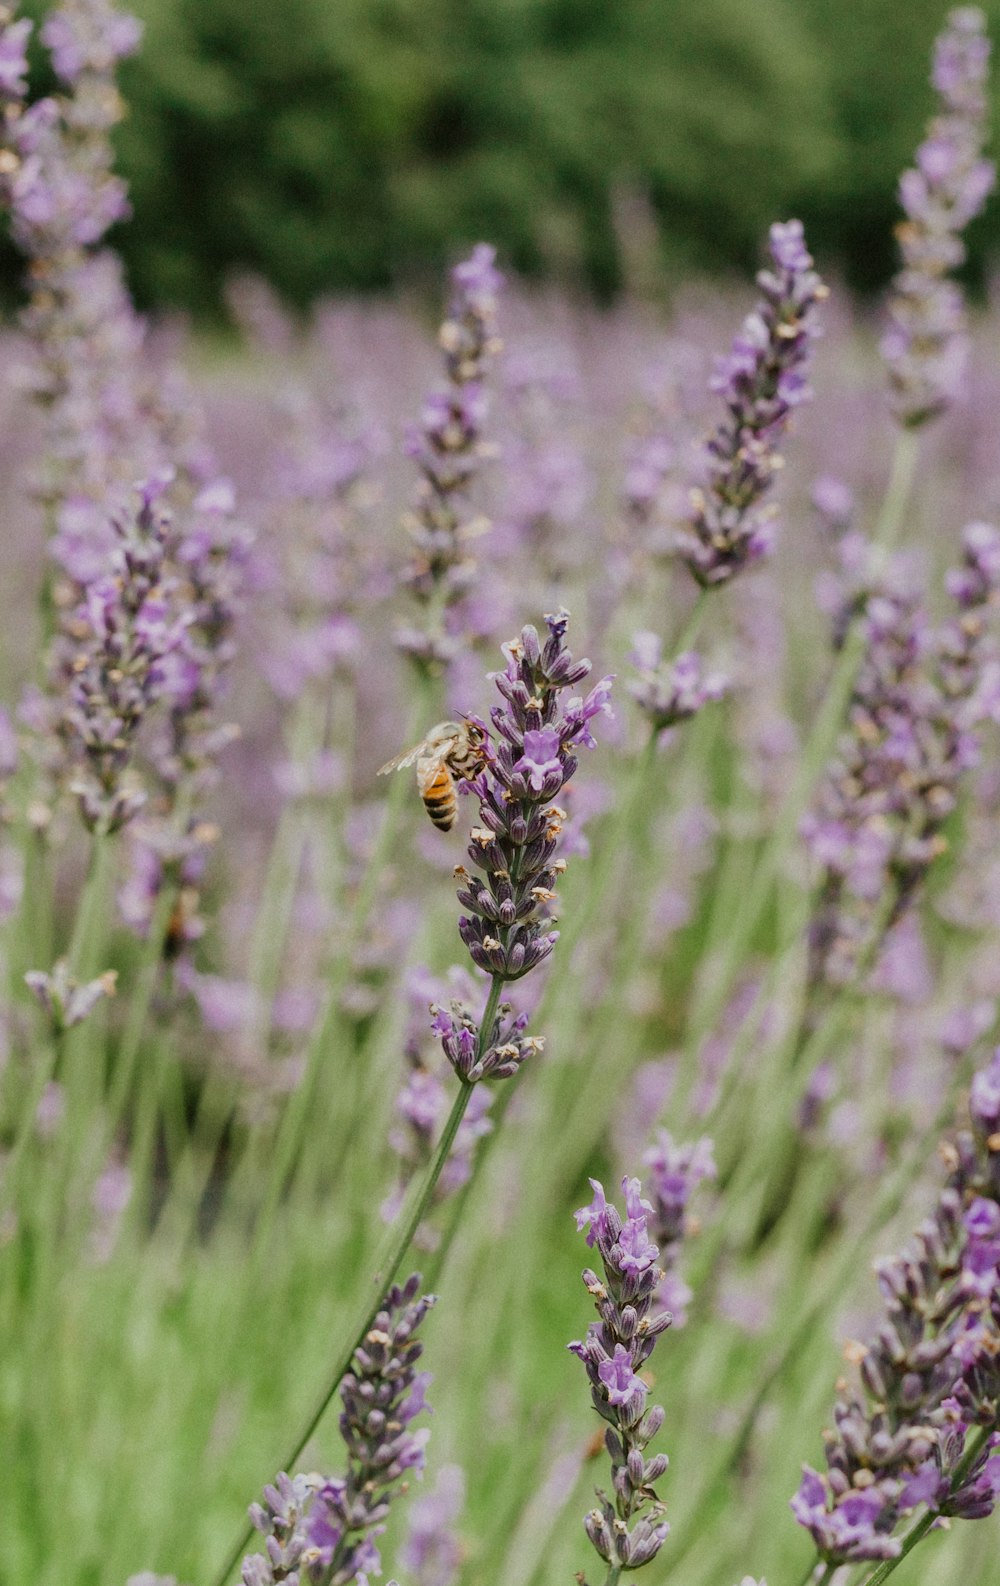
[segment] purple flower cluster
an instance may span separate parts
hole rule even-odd
[[[881,346],[888,370],[893,410],[903,425],[916,426],[942,411],[960,394],[968,355],[965,306],[960,287],[947,276],[965,261],[964,229],[981,210],[994,184],[995,166],[981,156],[986,130],[988,69],[990,48],[984,13],[974,6],[953,10],[936,44],[931,80],[942,105],[917,153],[915,168],[905,172],[900,183],[900,201],[907,218],[896,228],[903,259],[890,302],[890,323]]]
[[[217,782],[219,755],[239,735],[236,728],[219,717],[218,710],[235,650],[235,625],[242,609],[244,581],[252,544],[248,530],[236,516],[233,489],[226,480],[216,479],[204,486],[168,526],[166,546],[167,588],[178,629],[178,643],[164,659],[159,713],[148,739],[149,775],[157,790],[152,810],[133,824],[130,874],[119,901],[128,924],[142,936],[148,932],[159,896],[168,882],[176,891],[176,905],[164,952],[175,959],[205,928],[198,914],[199,888],[219,828],[199,814],[198,803]]]
[[[655,1558],[669,1531],[653,1487],[668,1466],[665,1454],[646,1460],[644,1451],[662,1425],[665,1414],[660,1406],[647,1407],[648,1386],[640,1374],[662,1332],[672,1323],[670,1312],[652,1310],[663,1274],[657,1263],[659,1252],[649,1233],[654,1208],[643,1197],[639,1179],[623,1179],[626,1213],[624,1220],[614,1205],[607,1202],[602,1184],[593,1179],[594,1200],[576,1213],[577,1229],[588,1228],[587,1243],[600,1253],[604,1277],[585,1269],[583,1280],[596,1305],[599,1321],[589,1325],[586,1339],[567,1346],[585,1364],[594,1409],[606,1424],[605,1445],[611,1460],[613,1499],[598,1489],[599,1506],[588,1514],[583,1525],[591,1542],[604,1562],[621,1570],[635,1570]]]
[[[469,785],[479,801],[479,824],[473,827],[467,852],[473,868],[457,867],[459,901],[468,912],[459,918],[459,931],[475,966],[490,975],[495,986],[519,980],[541,964],[553,949],[559,933],[550,928],[555,882],[566,866],[556,855],[567,812],[554,802],[576,771],[578,748],[597,746],[590,727],[597,716],[610,713],[611,678],[602,679],[585,697],[562,698],[591,671],[589,661],[575,662],[565,643],[568,615],[562,611],[546,618],[548,637],[543,643],[533,626],[524,626],[520,636],[503,647],[507,665],[492,678],[505,703],[491,710],[492,737],[487,741],[485,765]],[[465,1083],[512,1074],[542,1043],[524,1034],[528,1018],[502,1005],[491,1030],[481,1030],[462,1002],[435,1009],[434,1029],[452,1066]]]
[[[565,812],[554,802],[577,770],[577,750],[596,747],[590,724],[601,714],[610,714],[611,678],[603,678],[584,699],[575,695],[565,702],[562,696],[589,675],[590,661],[575,661],[565,642],[569,615],[563,611],[546,617],[548,636],[543,644],[533,625],[523,627],[520,637],[503,646],[507,666],[492,677],[505,704],[491,708],[490,717],[494,738],[486,765],[470,784],[480,803],[480,824],[473,829],[468,853],[477,875],[462,872],[459,900],[470,912],[459,920],[460,933],[476,966],[505,982],[517,980],[535,968],[551,951],[558,934],[544,929],[543,913],[554,900],[552,888],[563,867],[555,857]]]
[[[412,1176],[429,1162],[452,1101],[438,1055],[437,1064],[427,1049],[427,1007],[439,1010],[450,1001],[469,1004],[479,990],[470,973],[456,967],[442,980],[419,968],[407,978],[413,1012],[403,1047],[408,1073],[395,1102],[396,1120],[388,1139],[400,1162],[400,1185],[382,1205],[382,1217],[391,1222],[401,1207],[405,1188]],[[435,1189],[435,1205],[455,1194],[470,1178],[476,1145],[494,1127],[487,1115],[494,1097],[487,1087],[478,1087],[472,1096]],[[426,1226],[418,1231],[418,1241],[426,1247],[433,1245],[434,1235]]]
[[[15,7],[4,5],[0,9],[0,114],[3,120],[3,156],[0,160],[0,188],[5,202],[9,202],[11,180],[19,169],[19,162],[13,148],[14,125],[22,113],[28,89],[28,66],[26,50],[34,27],[30,19],[15,19]]]
[[[658,1303],[671,1312],[675,1328],[684,1326],[691,1292],[677,1271],[682,1248],[691,1228],[689,1206],[691,1196],[699,1184],[715,1179],[717,1173],[711,1140],[704,1136],[695,1143],[676,1144],[667,1129],[660,1129],[652,1146],[645,1152],[643,1160],[649,1171],[647,1186],[652,1208],[647,1218],[651,1235],[658,1248],[660,1265],[665,1273],[657,1294]]]
[[[265,1489],[263,1505],[254,1504],[249,1511],[253,1524],[266,1538],[266,1552],[245,1557],[242,1570],[244,1586],[275,1586],[279,1582],[321,1583],[325,1586],[344,1586],[355,1580],[366,1586],[369,1575],[381,1573],[381,1560],[375,1540],[382,1532],[392,1499],[404,1490],[409,1474],[422,1471],[428,1431],[410,1429],[415,1418],[428,1409],[424,1396],[429,1376],[415,1369],[423,1348],[415,1335],[435,1299],[431,1296],[417,1297],[420,1279],[414,1274],[403,1287],[393,1286],[340,1386],[343,1409],[339,1425],[349,1455],[345,1478],[279,1474],[276,1484]]]
[[[805,245],[802,224],[793,220],[770,228],[771,267],[757,275],[762,297],[745,322],[728,355],[719,362],[710,388],[722,398],[728,414],[706,444],[706,479],[691,492],[691,516],[678,538],[678,550],[698,583],[707,589],[727,582],[770,550],[774,533],[773,509],[763,501],[782,462],[777,446],[794,410],[812,396],[806,373],[819,328],[816,306],[827,294]]]
[[[996,712],[996,667],[984,619],[1000,593],[1000,533],[990,525],[976,522],[965,529],[963,565],[951,574],[947,585],[958,609],[955,617],[935,632],[917,595],[887,581],[866,600],[863,616],[866,647],[852,697],[847,726],[821,788],[816,809],[803,824],[804,835],[823,872],[811,930],[812,980],[839,983],[853,975],[861,953],[869,954],[912,901],[931,863],[946,847],[942,826],[955,808],[961,779],[978,758],[977,725]]]
[[[420,468],[421,478],[415,505],[404,521],[416,547],[404,580],[423,608],[423,624],[397,634],[398,645],[420,665],[436,671],[449,664],[457,650],[455,638],[448,630],[448,615],[468,587],[475,570],[467,544],[489,526],[472,512],[468,497],[481,463],[490,450],[481,433],[489,410],[485,379],[500,344],[496,332],[496,302],[503,280],[495,265],[495,249],[482,243],[451,272],[452,298],[439,337],[449,384],[427,396],[420,423],[407,434],[406,450]]]
[[[235,656],[235,625],[242,608],[244,578],[251,548],[250,532],[236,516],[235,494],[228,480],[216,477],[197,490],[187,509],[179,514],[167,542],[174,606],[184,614],[183,639],[168,664],[163,694],[165,715],[162,733],[150,746],[150,755],[160,784],[173,807],[182,785],[194,796],[216,784],[218,754],[234,737],[236,728],[218,721],[216,713],[226,674]]]
[[[161,477],[144,486],[132,511],[114,524],[120,540],[107,576],[92,581],[73,619],[77,650],[70,679],[64,726],[79,767],[72,785],[87,827],[113,833],[127,823],[141,807],[145,794],[127,778],[142,720],[166,687],[169,659],[180,646],[187,618],[176,614],[163,583],[168,517],[158,504],[168,481]]]
[[[833,1564],[898,1557],[902,1547],[896,1531],[901,1518],[923,1504],[939,1515],[971,1519],[990,1515],[1000,1497],[1000,1432],[990,1430],[977,1446],[969,1445],[972,1427],[996,1428],[1000,1412],[1000,1052],[989,1067],[975,1077],[970,1104],[973,1130],[946,1151],[951,1173],[931,1217],[918,1230],[912,1246],[899,1257],[881,1262],[876,1269],[886,1317],[873,1341],[849,1350],[861,1374],[858,1388],[844,1390],[834,1409],[834,1429],[824,1434],[827,1474],[806,1467],[792,1507],[798,1521],[810,1531],[822,1559]]]
[[[124,186],[114,173],[110,133],[123,112],[114,77],[117,62],[138,47],[140,24],[106,0],[68,0],[49,14],[41,33],[64,91],[9,119],[6,188],[15,239],[28,259],[32,297],[24,318],[35,356],[31,385],[46,414],[48,474],[39,487],[53,526],[52,552],[61,573],[52,590],[58,625],[48,657],[47,695],[30,701],[26,715],[35,730],[34,752],[51,781],[50,798],[73,770],[71,750],[82,733],[93,761],[101,731],[108,733],[96,782],[115,776],[114,757],[134,757],[138,704],[144,717],[154,696],[164,704],[162,731],[148,743],[152,773],[163,793],[158,803],[171,816],[183,781],[191,804],[213,777],[213,759],[232,734],[213,719],[223,674],[232,656],[232,630],[246,550],[245,532],[235,523],[231,487],[215,478],[191,412],[198,410],[179,375],[152,357],[144,325],[135,315],[116,255],[103,244],[107,228],[127,212]],[[134,481],[164,480],[170,470],[170,526],[162,544],[159,617],[154,617],[152,592],[127,591],[120,526],[134,518]],[[149,838],[154,854],[181,844],[191,872],[204,865],[201,837],[210,829],[192,814],[183,829]],[[138,623],[132,669],[120,686],[130,699],[99,698],[106,683],[116,686],[114,656],[132,619]],[[7,52],[9,85],[14,91],[25,74],[15,58],[26,34],[19,22],[0,35]],[[111,670],[102,683],[93,670],[103,643]],[[114,716],[127,724],[123,741],[115,743]],[[116,611],[115,589],[123,601],[133,612]]]
[[[46,406],[49,472],[40,487],[55,519],[57,556],[76,580],[85,546],[102,551],[109,545],[107,492],[148,474],[162,460],[151,447],[149,396],[139,375],[145,332],[133,311],[116,256],[102,245],[107,230],[128,213],[125,187],[114,171],[110,134],[124,111],[114,80],[117,60],[137,48],[140,26],[106,0],[69,0],[48,16],[41,33],[65,93],[39,99],[20,115],[7,117],[5,201],[10,205],[13,237],[28,261],[31,299],[23,320],[35,353],[30,379],[35,396]],[[23,79],[23,70],[13,70],[17,44],[24,45],[24,23],[13,23],[3,32],[3,48],[9,55],[11,88]]]
[[[15,240],[30,257],[45,256],[68,265],[74,255],[97,244],[112,225],[129,213],[124,183],[114,174],[109,135],[123,114],[123,104],[113,85],[117,61],[135,51],[141,39],[141,27],[135,19],[118,11],[110,0],[65,0],[49,15],[41,31],[57,77],[69,92],[63,99],[45,98],[32,105],[16,123],[16,150],[22,161],[12,184]]]
[[[706,672],[702,659],[695,651],[684,652],[668,662],[662,658],[662,642],[656,633],[644,631],[634,635],[631,659],[640,676],[628,684],[629,691],[657,733],[697,715],[706,704],[719,701],[728,693],[729,682],[722,674]]]

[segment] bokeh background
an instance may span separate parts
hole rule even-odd
[[[762,235],[775,215],[798,213],[821,263],[866,292],[878,288],[892,271],[896,180],[912,154],[928,111],[928,54],[944,10],[938,0],[522,0],[162,0],[135,0],[147,33],[142,51],[121,73],[130,113],[119,132],[120,162],[131,186],[136,219],[118,237],[140,303],[218,312],[223,281],[235,270],[259,270],[293,304],[332,292],[379,289],[435,281],[443,263],[469,242],[488,236],[514,269],[609,298],[624,288],[660,293],[691,272],[744,272],[758,261]],[[973,278],[1000,241],[1000,209],[995,204],[970,235]],[[1000,0],[986,0],[992,31],[1000,27]],[[11,290],[19,274],[8,254],[2,272]]]

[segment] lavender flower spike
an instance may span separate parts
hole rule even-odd
[[[504,703],[491,709],[491,732],[479,721],[485,739],[486,765],[469,785],[479,801],[480,824],[473,827],[467,852],[473,868],[458,867],[459,901],[468,912],[459,918],[459,931],[475,966],[492,976],[495,985],[520,980],[550,955],[559,933],[551,928],[556,881],[566,862],[556,857],[566,811],[555,801],[577,770],[579,748],[597,746],[590,726],[601,714],[610,714],[611,677],[604,678],[584,697],[562,698],[591,671],[589,661],[575,662],[565,642],[569,614],[562,611],[545,617],[549,635],[544,644],[533,626],[524,627],[519,638],[502,647],[507,665],[492,677]],[[434,1010],[433,1028],[458,1076],[468,1085],[488,1077],[509,1077],[542,1042],[525,1034],[526,1018],[502,1004],[492,1028],[482,1034],[463,1003],[457,1000]]]
[[[995,1127],[1000,1113],[1000,1055],[974,1081],[970,1106],[973,1129],[943,1151],[950,1175],[933,1211],[902,1255],[876,1267],[886,1319],[868,1345],[849,1345],[848,1358],[859,1367],[859,1387],[844,1386],[834,1410],[834,1429],[825,1433],[826,1475],[805,1466],[799,1490],[790,1503],[797,1520],[811,1533],[823,1562],[836,1565],[897,1558],[901,1553],[899,1522],[922,1505],[939,1515],[972,1520],[990,1515],[1000,1498],[1000,1312],[1000,1139]],[[971,1457],[968,1434],[975,1427],[990,1429]]]
[[[598,1249],[604,1272],[603,1280],[589,1268],[583,1275],[584,1284],[595,1301],[600,1321],[590,1324],[585,1340],[567,1346],[584,1364],[590,1384],[593,1407],[607,1424],[604,1442],[612,1464],[613,1496],[597,1490],[599,1504],[583,1520],[587,1536],[604,1562],[620,1571],[637,1569],[656,1557],[669,1531],[653,1488],[669,1464],[663,1453],[647,1460],[644,1451],[663,1423],[664,1413],[660,1406],[646,1407],[648,1388],[640,1372],[653,1350],[657,1337],[672,1323],[670,1312],[652,1310],[662,1273],[657,1264],[659,1251],[648,1235],[653,1206],[643,1198],[639,1179],[624,1179],[626,1219],[606,1199],[602,1184],[593,1179],[594,1201],[576,1213],[578,1229],[588,1228],[587,1244]]]
[[[339,1425],[349,1455],[345,1478],[282,1474],[264,1492],[264,1503],[250,1506],[250,1520],[266,1539],[266,1553],[247,1556],[242,1565],[243,1586],[275,1586],[278,1582],[338,1586],[381,1572],[381,1558],[374,1539],[382,1533],[392,1499],[406,1490],[409,1474],[422,1471],[428,1431],[410,1431],[410,1423],[428,1408],[423,1395],[430,1376],[414,1370],[423,1348],[414,1336],[435,1300],[433,1296],[417,1297],[420,1279],[415,1273],[403,1286],[393,1286],[340,1386],[343,1409]]]
[[[75,620],[80,644],[69,681],[70,699],[65,711],[63,731],[75,745],[80,768],[72,785],[88,828],[114,832],[132,819],[144,800],[141,788],[131,784],[128,777],[140,724],[165,687],[167,657],[180,646],[188,617],[171,611],[164,571],[168,517],[157,504],[170,478],[166,474],[142,487],[137,505],[114,525],[119,540],[108,575],[96,578],[86,589]]]
[[[773,510],[762,501],[783,461],[776,448],[794,410],[812,396],[806,375],[813,345],[819,333],[816,305],[828,295],[806,248],[800,221],[772,225],[770,236],[771,267],[757,275],[762,297],[745,321],[727,357],[720,360],[710,388],[722,397],[728,413],[706,444],[705,481],[691,492],[691,515],[678,540],[678,550],[698,583],[707,589],[727,582],[770,549],[773,538]]]
[[[414,507],[404,521],[416,548],[404,580],[424,609],[422,624],[397,634],[397,644],[422,666],[438,671],[452,660],[456,645],[448,630],[446,615],[459,601],[475,570],[467,549],[470,541],[490,526],[472,511],[469,495],[481,461],[491,450],[481,436],[489,405],[485,379],[500,343],[496,333],[496,301],[503,280],[495,265],[495,249],[481,243],[451,272],[452,298],[438,339],[445,358],[447,386],[428,395],[419,424],[408,432],[406,450],[419,466],[421,478]]]
[[[961,232],[982,209],[995,181],[995,166],[981,156],[986,130],[989,49],[984,12],[973,6],[953,10],[935,46],[932,83],[940,98],[940,111],[928,127],[928,135],[917,151],[915,168],[905,172],[900,183],[900,202],[907,218],[896,228],[904,265],[895,280],[882,352],[888,369],[892,409],[902,424],[914,428],[944,410],[961,391],[968,355],[965,308],[961,288],[947,276],[964,262],[966,251]]]
[[[719,701],[728,693],[729,681],[721,674],[706,672],[697,652],[684,652],[669,662],[663,660],[661,639],[655,634],[644,630],[633,637],[634,649],[630,657],[638,672],[638,678],[628,685],[629,691],[656,732],[663,731],[698,714],[706,704]]]
[[[693,1144],[676,1144],[667,1129],[660,1129],[643,1159],[650,1172],[648,1188],[653,1205],[649,1220],[651,1234],[659,1249],[659,1262],[665,1273],[657,1294],[657,1302],[672,1313],[674,1329],[684,1326],[687,1319],[686,1308],[691,1298],[691,1291],[679,1275],[678,1268],[684,1243],[693,1226],[689,1212],[690,1196],[702,1182],[715,1179],[717,1173],[711,1139],[703,1137]]]
[[[951,619],[935,632],[920,601],[889,571],[861,608],[866,647],[853,692],[847,725],[820,788],[816,809],[803,822],[804,836],[823,869],[811,928],[811,983],[844,984],[880,945],[880,936],[911,906],[932,863],[948,847],[943,829],[957,803],[961,781],[979,757],[977,729],[995,710],[993,679],[995,668],[987,618],[1000,593],[1000,530],[986,523],[972,523],[963,532],[963,561],[948,576],[947,587],[957,609]]]

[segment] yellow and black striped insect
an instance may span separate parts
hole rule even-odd
[[[447,833],[455,824],[458,809],[456,778],[473,778],[485,764],[484,736],[481,728],[466,720],[438,722],[417,745],[392,759],[379,769],[379,776],[415,765],[417,788],[429,816],[436,827]]]

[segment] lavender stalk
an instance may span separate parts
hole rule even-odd
[[[589,674],[589,661],[575,662],[565,643],[568,615],[562,612],[546,618],[549,635],[543,646],[534,627],[526,626],[518,639],[503,647],[507,666],[492,676],[504,703],[491,711],[492,734],[478,723],[487,743],[486,764],[469,785],[479,801],[481,826],[473,828],[469,856],[479,875],[460,869],[459,899],[470,912],[460,917],[459,930],[475,964],[491,975],[484,1013],[477,1020],[459,998],[433,1010],[433,1030],[461,1084],[441,1135],[374,1286],[380,1295],[395,1280],[416,1233],[426,1218],[476,1085],[486,1078],[509,1078],[543,1043],[526,1033],[526,1019],[501,1002],[504,984],[524,977],[551,952],[559,933],[547,928],[546,911],[554,899],[552,883],[565,866],[556,857],[564,812],[551,802],[576,772],[578,747],[596,747],[590,723],[610,710],[611,678],[602,679],[586,697],[560,697]],[[292,1467],[326,1412],[356,1350],[371,1327],[376,1313],[366,1302],[364,1317],[337,1362],[285,1467]],[[223,1586],[246,1541],[244,1534],[216,1581]],[[282,1174],[272,1178],[282,1188]]]
[[[811,931],[810,994],[825,981],[842,985],[875,957],[888,930],[912,907],[931,865],[947,848],[944,826],[957,805],[961,784],[980,756],[977,729],[994,710],[987,674],[994,657],[986,622],[1000,590],[1000,534],[990,524],[970,524],[963,533],[964,563],[949,575],[948,587],[957,608],[954,618],[934,632],[918,597],[885,576],[861,603],[865,651],[852,693],[847,727],[819,791],[816,809],[803,824],[808,844],[823,866]]]
[[[825,1565],[870,1561],[899,1561],[904,1545],[896,1534],[901,1518],[926,1504],[932,1519],[910,1538],[911,1548],[937,1516],[974,1519],[991,1514],[1000,1496],[1000,1431],[1000,1185],[1000,1054],[974,1080],[969,1104],[973,1128],[944,1151],[950,1174],[934,1210],[903,1255],[877,1267],[886,1316],[876,1338],[851,1350],[860,1375],[860,1389],[845,1386],[835,1408],[835,1429],[824,1435],[827,1471],[823,1476],[807,1466],[791,1508],[811,1536]]]
[[[420,607],[419,624],[399,631],[396,641],[426,675],[439,675],[456,656],[460,641],[453,629],[460,617],[460,602],[475,574],[475,563],[469,553],[469,543],[488,529],[488,522],[471,510],[470,493],[481,463],[491,450],[481,435],[489,407],[485,379],[500,344],[496,330],[496,300],[503,281],[495,266],[495,249],[481,243],[452,272],[452,299],[438,338],[444,356],[447,386],[427,397],[419,426],[410,429],[406,450],[419,466],[421,478],[414,508],[404,521],[416,551],[403,579]]]
[[[611,1586],[623,1572],[637,1569],[655,1559],[669,1531],[653,1486],[667,1469],[668,1457],[660,1453],[647,1461],[645,1450],[662,1425],[666,1413],[657,1404],[647,1409],[648,1387],[639,1372],[652,1353],[657,1339],[673,1320],[669,1311],[652,1311],[662,1273],[657,1267],[658,1250],[648,1233],[653,1206],[643,1199],[639,1179],[624,1179],[626,1219],[606,1200],[602,1184],[593,1179],[594,1201],[576,1213],[578,1229],[588,1228],[587,1244],[599,1250],[604,1278],[588,1269],[583,1274],[584,1285],[594,1299],[600,1320],[589,1325],[586,1339],[568,1346],[585,1365],[594,1409],[606,1424],[605,1445],[611,1461],[613,1497],[598,1489],[599,1504],[583,1521],[588,1538],[607,1567],[606,1586]]]
[[[775,511],[766,499],[782,461],[777,445],[795,409],[812,396],[806,372],[819,330],[817,305],[828,295],[805,245],[802,224],[795,220],[772,226],[770,236],[771,265],[757,276],[762,298],[746,320],[727,357],[720,360],[711,385],[726,406],[726,416],[706,444],[706,476],[704,484],[692,490],[690,523],[678,538],[678,552],[701,587],[719,587],[772,549]]]
[[[417,1297],[421,1279],[415,1273],[404,1285],[390,1288],[340,1385],[343,1408],[339,1423],[348,1458],[345,1477],[279,1476],[276,1485],[264,1488],[265,1504],[250,1506],[251,1524],[267,1538],[266,1555],[252,1554],[242,1561],[243,1586],[274,1586],[290,1577],[319,1586],[347,1586],[354,1578],[382,1572],[377,1542],[393,1499],[407,1491],[410,1473],[422,1473],[428,1430],[410,1431],[412,1421],[428,1408],[424,1395],[431,1376],[414,1370],[423,1350],[415,1335],[436,1297]],[[292,1468],[300,1450],[286,1463]]]
[[[931,81],[940,98],[940,113],[931,121],[926,139],[917,151],[915,168],[905,172],[900,183],[900,200],[907,218],[896,228],[904,265],[895,280],[889,307],[890,323],[881,348],[888,372],[892,410],[902,426],[914,428],[945,411],[964,387],[969,347],[962,290],[949,276],[967,257],[962,233],[983,207],[995,181],[995,166],[981,155],[986,132],[988,74],[990,47],[984,13],[975,6],[950,11],[945,29],[936,41]]]

